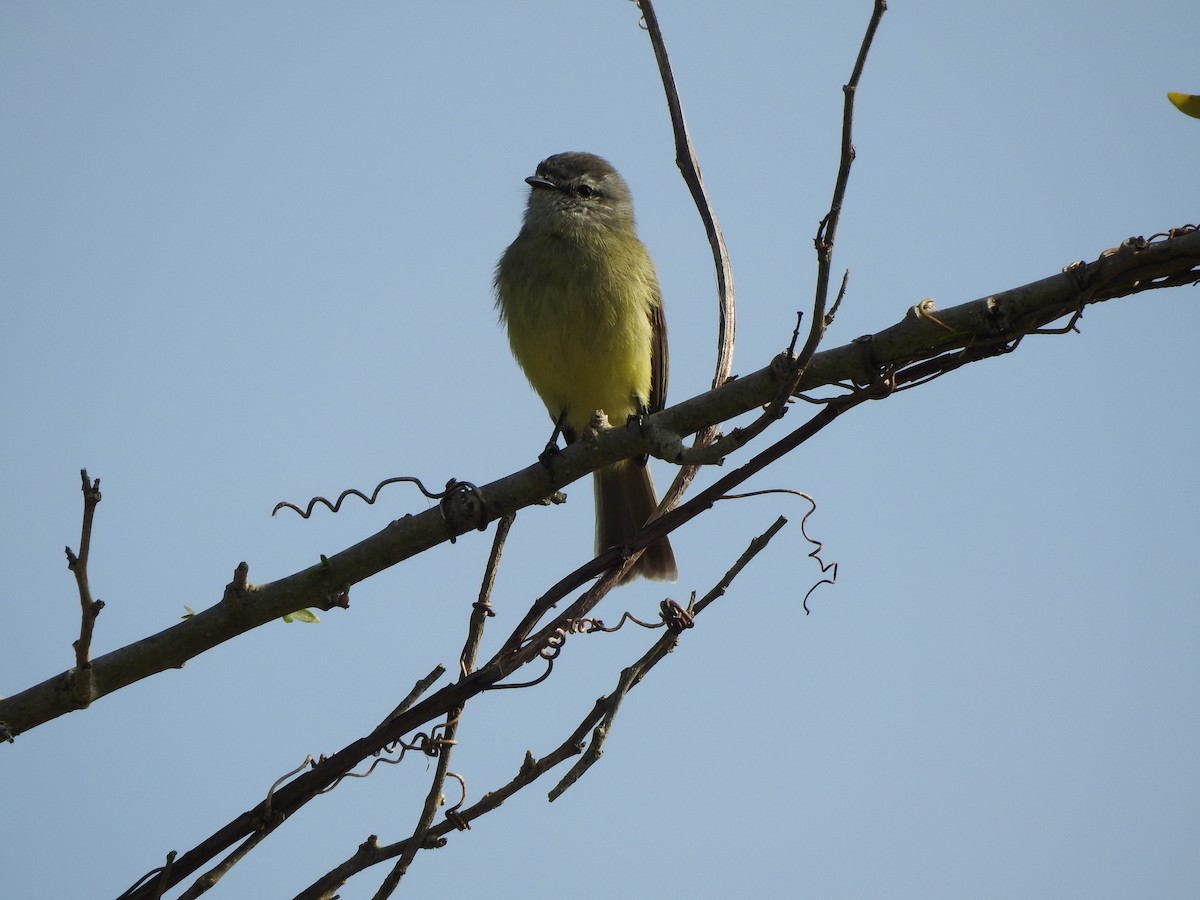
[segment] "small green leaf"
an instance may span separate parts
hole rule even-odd
[[[186,620],[195,616],[196,614],[194,610],[188,606],[184,605],[186,612],[181,618]]]
[[[320,622],[318,616],[308,609],[300,609],[284,616],[283,621],[287,623],[295,621],[303,623],[312,624]]]

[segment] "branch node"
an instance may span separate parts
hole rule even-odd
[[[227,602],[244,599],[251,588],[248,578],[249,567],[247,561],[242,561],[235,568],[231,582],[226,585],[222,598],[222,602]]]

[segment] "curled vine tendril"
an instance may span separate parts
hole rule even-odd
[[[813,584],[804,595],[802,606],[806,615],[810,613],[808,601],[813,592],[823,584],[836,584],[838,565],[836,561],[826,562],[820,557],[824,547],[822,542],[809,535],[807,531],[807,521],[817,509],[817,504],[814,498],[803,492],[791,489],[774,488],[743,493],[726,495],[720,499],[738,499],[761,495],[782,493],[800,497],[809,502],[810,507],[800,521],[800,528],[803,539],[814,547],[807,555],[819,565],[822,574],[831,573]]]
[[[272,509],[272,517],[280,510],[286,508],[292,510],[305,519],[310,518],[316,505],[322,504],[335,514],[339,511],[344,500],[351,496],[357,496],[371,506],[375,503],[381,490],[388,485],[398,483],[414,483],[426,498],[436,500],[442,500],[465,483],[451,480],[443,492],[430,492],[418,478],[409,476],[398,476],[383,480],[376,485],[369,497],[361,491],[355,488],[344,490],[332,504],[326,497],[318,496],[311,499],[304,510],[290,501],[281,501]]]
[[[343,491],[333,503],[324,497],[318,496],[311,499],[304,510],[289,501],[281,501],[273,508],[272,517],[282,508],[291,509],[303,518],[310,518],[314,508],[318,503],[327,507],[332,513],[337,513],[346,497],[357,496],[369,505],[374,504],[382,488],[392,483],[413,483],[427,498],[437,500],[447,527],[451,529],[451,543],[455,541],[454,535],[461,532],[458,526],[467,524],[479,530],[485,530],[489,521],[488,506],[480,489],[472,483],[451,478],[447,483],[444,491],[430,492],[417,477],[399,476],[386,479],[377,484],[369,497],[355,487]]]

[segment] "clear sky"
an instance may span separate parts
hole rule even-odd
[[[79,605],[61,548],[79,544],[79,467],[102,479],[90,578],[104,608],[93,651],[107,653],[218,601],[239,560],[263,583],[305,567],[428,503],[400,486],[335,515],[269,517],[272,506],[404,474],[484,483],[532,462],[549,433],[544,411],[512,360],[489,293],[492,265],[518,228],[528,175],[541,157],[571,148],[604,154],[626,175],[664,290],[672,353],[670,401],[707,389],[716,334],[713,276],[702,229],[674,165],[671,135],[648,41],[629,2],[2,4],[0,19],[0,693],[11,694],[69,667]],[[792,522],[624,705],[602,762],[558,802],[546,803],[549,779],[414,864],[411,895],[903,898],[1195,897],[1200,890],[1200,592],[1196,588],[1198,395],[1190,339],[1200,328],[1200,288],[1144,294],[1088,309],[1080,335],[1029,338],[1018,352],[856,411],[748,486],[804,489],[821,504],[808,526],[840,566],[838,583],[799,603],[819,574],[797,529],[805,504],[776,496],[723,504],[673,537],[682,575],[670,596],[705,590],[779,513]],[[860,88],[854,169],[834,265],[852,272],[830,347],[892,324],[924,297],[944,307],[1039,279],[1134,236],[1199,221],[1200,124],[1168,105],[1167,90],[1200,92],[1192,0],[969,3],[892,3]],[[321,625],[273,624],[0,746],[0,872],[10,897],[114,897],[172,849],[184,851],[257,801],[284,771],[369,731],[436,662],[454,667],[492,534],[469,535],[353,588],[350,609],[323,614]],[[812,297],[812,236],[832,193],[842,95],[871,3],[661,2],[659,12],[706,181],[729,242],[738,290],[738,373],[767,365]],[[487,695],[469,706],[454,764],[474,800],[561,741],[655,635],[574,638],[543,688]],[[290,897],[373,833],[393,842],[411,830],[430,770],[416,757],[318,799],[227,877],[213,897]],[[520,514],[497,589],[491,650],[530,599],[591,550],[591,486],[579,482],[565,506]],[[652,614],[665,589],[642,582],[610,595],[599,615]],[[383,870],[353,880],[341,896],[369,898]]]

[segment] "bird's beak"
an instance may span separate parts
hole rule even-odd
[[[542,176],[535,175],[525,178],[525,182],[535,189],[556,189],[556,185]]]

